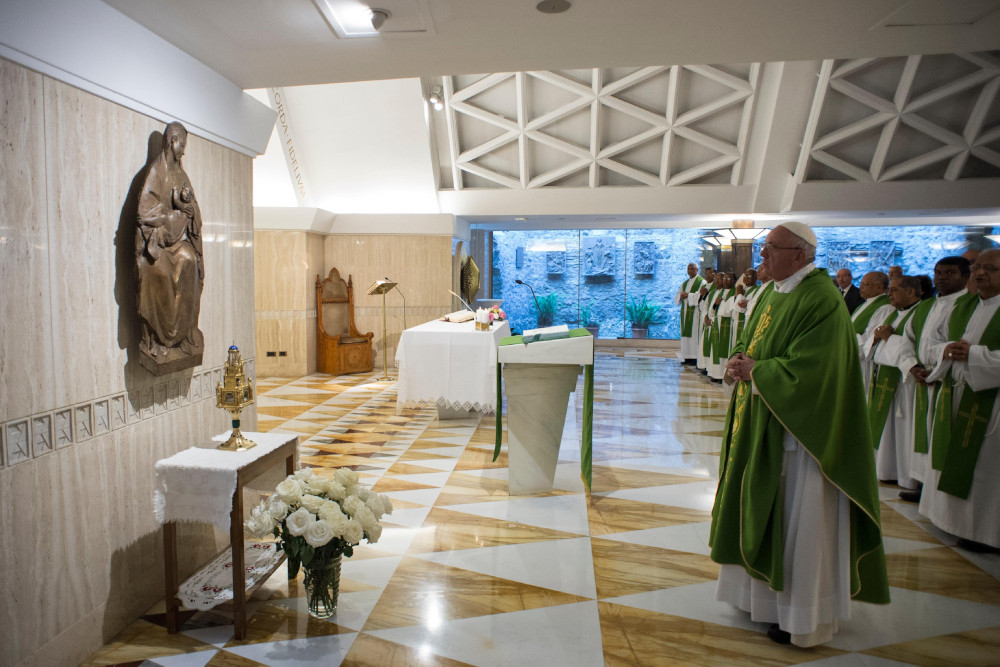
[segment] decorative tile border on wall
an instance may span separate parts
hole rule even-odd
[[[294,319],[313,319],[317,317],[317,309],[310,310],[285,310],[255,311],[255,320],[271,320]]]
[[[180,380],[174,379],[139,388],[135,390],[97,398],[91,401],[0,423],[0,470],[17,464],[125,427],[198,402],[215,398],[214,388],[222,379],[224,367],[220,366],[193,373],[186,394],[180,394]],[[247,372],[252,381],[256,381],[254,358],[245,360]]]

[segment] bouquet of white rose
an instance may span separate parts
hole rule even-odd
[[[310,467],[297,471],[278,484],[273,494],[252,510],[245,526],[248,532],[257,538],[272,534],[280,540],[280,545],[289,560],[289,579],[297,575],[300,565],[306,569],[306,591],[312,590],[321,571],[335,563],[338,582],[340,557],[353,555],[353,548],[364,538],[370,543],[376,543],[381,535],[380,518],[394,509],[389,498],[358,485],[358,473],[348,469],[337,469],[332,478],[316,475]],[[336,591],[331,600],[325,601],[331,615],[336,606]],[[333,581],[319,584],[337,584]]]

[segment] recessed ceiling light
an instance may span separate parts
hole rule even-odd
[[[369,7],[358,0],[312,0],[334,32],[341,38],[355,38],[377,36],[383,24],[391,15],[387,10]]]
[[[515,217],[515,221],[526,221],[527,219],[528,218],[522,217]]]
[[[567,11],[571,6],[570,0],[543,0],[536,5],[536,9],[542,13],[553,14],[561,13]]]

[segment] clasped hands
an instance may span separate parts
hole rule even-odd
[[[895,329],[890,325],[886,324],[878,327],[874,330],[873,335],[875,340],[886,341],[891,336]]]
[[[726,368],[727,375],[735,381],[751,381],[751,372],[756,360],[741,352],[728,360]]]
[[[968,361],[969,352],[971,345],[965,339],[950,343],[945,346],[944,358],[953,361]]]

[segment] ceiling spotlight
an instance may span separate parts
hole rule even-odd
[[[536,9],[542,13],[553,14],[561,13],[567,11],[571,6],[570,0],[543,0],[536,5]]]
[[[439,110],[443,109],[443,92],[441,86],[434,86],[428,98],[428,102],[432,104],[435,109]]]
[[[387,19],[391,18],[391,13],[387,10],[380,8],[368,8],[368,17],[374,30],[379,31],[382,27]]]

